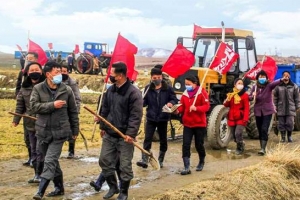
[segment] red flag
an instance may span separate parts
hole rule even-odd
[[[53,43],[48,43],[48,47],[51,51],[53,48]]]
[[[245,75],[245,77],[249,78],[253,80],[257,79],[256,78],[257,73],[263,70],[267,73],[268,77],[269,80],[273,81],[277,72],[277,67],[276,62],[273,58],[269,56],[265,56],[265,60],[264,58],[263,62],[257,62],[256,66],[249,70]]]
[[[43,66],[47,61],[48,59],[46,54],[44,50],[37,44],[30,40],[29,39],[29,43],[28,52],[34,52],[38,54],[38,63],[39,63]]]
[[[19,51],[20,51],[21,53],[22,49],[18,44],[16,45]]]
[[[197,26],[199,25],[194,24],[194,29],[192,38],[195,40],[197,36],[197,32],[200,32],[202,28],[203,27]]]
[[[162,71],[166,73],[172,77],[175,78],[183,74],[191,68],[195,62],[195,58],[193,53],[185,48],[181,43],[179,43],[166,62],[163,66]]]
[[[230,48],[231,47],[226,44],[227,43],[221,42],[211,63],[209,68],[220,73],[221,74],[226,74],[229,70],[235,61],[238,59],[239,55]]]
[[[126,64],[127,68],[127,77],[131,80],[133,80],[134,76],[136,76],[135,69],[134,70],[135,64],[135,59],[134,54],[136,54],[138,49],[137,48],[137,47],[130,42],[119,33],[117,39],[116,43],[111,59],[110,64],[105,82],[107,82],[107,80],[110,75],[110,70],[113,63],[118,62],[123,62]]]
[[[75,45],[74,54],[76,54],[80,53],[79,46],[78,44]]]
[[[132,81],[136,81],[138,75],[138,71],[134,70],[134,71],[131,78]]]
[[[87,50],[85,50],[85,53],[91,55],[89,56],[94,56],[94,54]]]

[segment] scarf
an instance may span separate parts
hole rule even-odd
[[[240,95],[239,97],[239,92],[241,91],[237,90],[239,89],[233,88],[233,92],[232,93],[228,93],[227,96],[228,101],[230,101],[232,98],[233,96],[234,100],[234,104],[239,104],[241,100]]]

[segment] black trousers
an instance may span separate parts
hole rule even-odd
[[[272,114],[270,115],[260,116],[256,116],[256,124],[259,134],[259,139],[261,140],[268,141],[268,137],[270,122],[271,124]]]
[[[44,157],[43,156],[39,149],[39,148],[37,144],[37,139],[35,135],[35,131],[28,131],[29,135],[31,150],[31,161],[34,162],[42,162],[44,161]]]
[[[168,147],[167,140],[167,131],[168,121],[162,121],[158,122],[147,120],[146,125],[146,130],[144,142],[143,146],[145,150],[149,151],[151,149],[153,136],[156,129],[157,127],[157,131],[159,135],[160,141],[160,151],[165,152],[166,152]]]
[[[182,157],[186,157],[190,158],[191,153],[190,148],[191,150],[191,143],[194,135],[195,139],[195,146],[199,156],[199,159],[204,158],[205,158],[206,154],[204,146],[204,139],[206,132],[206,127],[201,127],[191,128],[184,126],[183,135],[182,155]]]

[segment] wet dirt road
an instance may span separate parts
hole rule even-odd
[[[138,168],[134,163],[140,159],[140,152],[137,148],[134,155],[133,164],[135,177],[132,182],[129,192],[129,199],[144,199],[149,198],[153,195],[162,193],[169,189],[179,188],[194,182],[215,177],[219,174],[225,173],[233,170],[255,164],[264,159],[256,154],[259,149],[259,140],[253,140],[245,139],[246,145],[245,155],[241,156],[234,156],[235,143],[230,143],[228,149],[232,149],[231,154],[227,149],[219,150],[211,150],[208,146],[205,166],[203,172],[196,172],[195,168],[198,162],[197,152],[192,148],[191,164],[192,174],[185,176],[181,176],[180,172],[183,167],[181,156],[181,148],[182,140],[170,141],[163,168],[159,171],[154,171],[150,166],[146,169]],[[84,150],[77,151],[77,158],[72,160],[66,159],[67,152],[63,152],[60,161],[62,169],[64,173],[65,191],[65,195],[54,199],[69,199],[78,200],[85,199],[92,200],[101,199],[109,187],[105,184],[100,192],[95,192],[89,185],[90,181],[96,179],[99,174],[100,170],[98,163],[98,158],[101,147],[88,150],[88,152]],[[24,160],[18,159],[13,159],[0,162],[0,199],[31,199],[37,190],[37,185],[28,185],[27,180],[33,176],[33,168],[21,166]],[[268,149],[274,148],[278,142],[278,137],[271,133],[270,141],[268,145]],[[156,141],[153,146],[153,152],[157,157],[158,151],[158,144]],[[292,144],[297,146],[297,141],[300,141],[300,136],[298,132],[294,137],[295,142]],[[50,192],[54,188],[51,182],[47,189],[46,193]],[[111,199],[117,199],[116,195]]]

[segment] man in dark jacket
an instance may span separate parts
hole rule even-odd
[[[120,166],[121,174],[120,172],[121,182],[120,193],[117,199],[119,200],[128,199],[128,191],[132,177],[133,179],[132,162],[134,147],[132,144],[136,137],[141,123],[143,109],[141,92],[136,87],[132,85],[130,81],[127,77],[127,66],[121,62],[117,62],[112,65],[110,80],[113,84],[107,91],[102,103],[101,116],[103,117],[119,130],[126,135],[126,139],[121,138],[117,133],[102,122],[100,122],[101,135],[103,139],[99,162],[101,168],[104,176],[110,188],[108,192],[103,198],[108,199],[112,197],[115,194],[119,193],[117,182],[115,175],[115,168],[118,156],[119,155]]]
[[[288,142],[292,142],[292,137],[291,137],[294,126],[294,120],[297,111],[300,107],[299,89],[297,85],[290,80],[290,74],[287,70],[282,73],[283,79],[282,83],[275,88],[274,93],[274,105],[276,106],[278,123],[278,129],[281,133],[281,142],[285,142],[286,140],[286,132],[288,137]]]
[[[164,81],[162,77],[162,71],[158,68],[153,68],[151,71],[151,83],[145,87],[144,97],[144,101],[143,105],[146,107],[147,105],[146,116],[147,120],[146,125],[146,130],[144,142],[143,147],[148,151],[150,151],[152,144],[152,140],[155,130],[157,129],[159,135],[160,141],[160,149],[158,161],[159,161],[161,167],[163,167],[163,163],[166,151],[168,147],[167,144],[167,130],[168,122],[170,118],[170,114],[162,111],[163,106],[168,105],[166,106],[171,107],[176,104],[178,101],[174,92],[173,88]],[[136,163],[137,165],[144,168],[148,168],[148,156],[142,152],[142,159]]]
[[[53,180],[55,190],[46,196],[56,196],[64,194],[63,178],[63,174],[58,160],[61,154],[63,143],[68,139],[70,134],[72,134],[75,140],[79,131],[78,112],[73,92],[71,88],[63,83],[62,82],[61,67],[58,63],[52,62],[47,62],[43,70],[46,77],[45,81],[34,86],[31,94],[30,105],[32,112],[36,114],[37,118],[35,125],[36,135],[40,150],[45,157],[44,162],[44,166],[42,174],[40,176],[40,182],[38,192],[33,198],[41,200],[50,181]]]
[[[68,68],[66,65],[62,65],[62,80],[66,85],[70,86],[74,94],[77,108],[78,112],[79,114],[80,112],[81,98],[79,88],[77,82],[70,77],[69,76],[68,72]],[[71,136],[68,141],[69,143],[69,153],[67,158],[71,159],[74,158],[75,152],[75,141],[77,141],[73,139],[71,135],[69,136]]]

